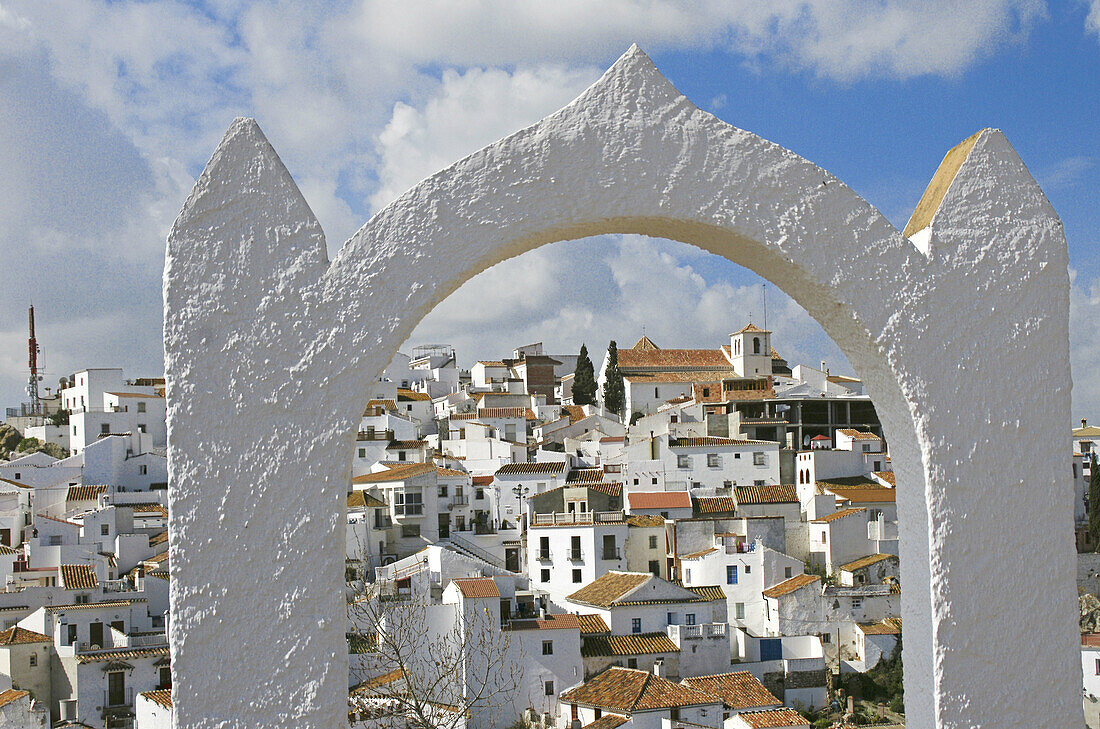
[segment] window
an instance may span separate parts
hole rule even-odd
[[[659,397],[659,389],[660,388],[656,387],[654,389],[654,397],[657,398]]]
[[[38,664],[38,657],[36,653],[31,653],[29,656],[29,667],[36,667]]]
[[[823,543],[827,541],[827,532],[824,530],[822,530],[821,535],[821,540]]]
[[[398,461],[403,462],[407,460],[407,452],[402,450],[403,451],[399,451],[398,456]]]
[[[872,448],[873,447],[869,444],[863,444],[862,447],[862,451],[865,452],[871,452]]]
[[[726,569],[727,584],[738,584],[738,571],[736,565],[729,565]]]
[[[542,655],[553,655],[553,640],[543,640],[542,643]]]
[[[484,488],[477,488],[475,491],[475,500],[484,500]]]
[[[853,597],[851,601],[851,606],[853,610],[859,610],[862,606],[862,598],[857,598]]]
[[[740,620],[745,620],[745,605],[743,602],[735,603],[735,619]]]
[[[448,497],[449,493],[448,485],[444,484],[439,486],[439,491],[438,495],[441,497]]]
[[[655,560],[649,560],[649,572],[654,575],[660,577],[660,568],[659,561]]]
[[[678,625],[679,621],[678,613],[673,612],[666,612],[667,625]]]
[[[635,634],[639,634],[642,632],[641,623],[641,617],[635,617],[631,619],[631,632]]]
[[[766,465],[766,457],[764,452],[753,452],[753,466],[762,466]]]
[[[401,533],[403,538],[415,538],[420,536],[420,524],[403,524],[401,528]]]
[[[143,401],[139,401],[137,404],[137,413],[146,413],[146,403]]]
[[[49,535],[48,542],[49,546],[61,546],[62,542],[62,538],[61,535]]]
[[[741,457],[741,453],[734,453],[734,458],[736,459],[740,459]]]
[[[879,460],[875,460],[873,466],[873,470],[876,471],[881,471],[881,461]],[[1076,476],[1076,466],[1074,466],[1074,471]]]
[[[820,639],[823,644],[829,644],[831,637],[829,633],[820,633]]]
[[[637,477],[636,476],[633,480],[633,484],[635,485],[639,485],[639,478]]]
[[[146,424],[142,423],[138,423],[138,431],[141,433],[146,433],[147,429]]]
[[[126,696],[124,672],[120,671],[113,671],[108,673],[108,689],[107,706],[119,706],[124,705]]]
[[[100,530],[101,536],[108,536],[110,532],[110,525],[105,523],[100,525]]]
[[[554,695],[554,681],[546,681],[544,687],[545,695],[550,696]]]
[[[76,642],[77,638],[77,626],[74,624],[70,624],[65,627],[67,628],[66,635],[66,640],[65,645],[71,645]]]
[[[651,481],[652,485],[657,485],[658,481],[657,477],[652,477]]]
[[[581,536],[571,536],[570,541],[570,549],[569,558],[572,560],[582,560]]]
[[[74,604],[89,604],[89,595],[85,594],[81,594],[74,597]]]
[[[362,458],[360,459],[366,458],[366,449],[364,448],[359,448],[358,451],[358,458]]]
[[[106,423],[102,423],[100,427],[101,429],[101,434],[109,434],[110,432],[110,425]]]
[[[143,464],[139,466],[139,475],[147,475],[148,471],[148,469],[147,465]]]
[[[716,453],[708,453],[707,456],[707,466],[710,468],[718,468],[720,464],[719,459],[719,455]]]
[[[751,565],[744,565],[744,573],[747,574],[751,573]]]
[[[627,667],[633,669],[637,669],[638,666],[636,658],[627,658]],[[1100,672],[1097,673],[1100,675]]]
[[[572,570],[572,582],[578,584],[582,582],[582,570],[578,568]]]
[[[670,721],[680,721],[680,712],[679,707],[670,707]]]
[[[171,677],[171,672],[169,666],[164,666],[159,668],[159,675],[160,683],[158,688],[161,690],[170,689],[172,684]]]
[[[1097,676],[1100,676],[1100,658],[1098,658],[1095,662],[1095,671]]]
[[[691,570],[689,569],[685,569],[684,581],[687,582],[691,582]]]
[[[652,535],[648,537],[649,549],[658,549],[658,539],[656,535]]]
[[[760,339],[759,337],[753,337],[753,354],[760,354],[761,350]]]
[[[788,566],[784,568],[784,578],[789,580],[792,576],[792,567]]]
[[[689,613],[685,615],[685,625],[696,625],[696,615],[693,613]]]
[[[550,553],[549,536],[541,536],[539,539],[539,560],[550,560]]]
[[[683,454],[677,456],[677,469],[686,469],[690,467],[690,460],[688,455],[681,455]]]
[[[545,568],[540,570],[540,582],[546,583],[550,581],[551,571]]]
[[[765,480],[763,479],[756,479],[758,480],[754,480],[754,486],[765,486],[766,484]]]
[[[15,472],[14,476],[14,480],[19,481],[21,478],[21,473],[19,472]]]

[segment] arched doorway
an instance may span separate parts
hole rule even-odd
[[[253,121],[234,121],[180,215],[169,241],[165,273],[165,341],[169,407],[172,647],[177,722],[182,728],[209,724],[331,726],[344,721],[347,661],[343,630],[341,542],[336,537],[365,381],[382,370],[422,316],[473,275],[507,258],[551,242],[607,233],[637,233],[687,242],[747,267],[779,286],[808,311],[843,350],[878,407],[899,476],[906,681],[911,726],[1079,724],[1069,448],[1062,434],[1069,417],[1067,252],[1057,217],[1003,136],[986,129],[949,152],[904,235],[840,181],[791,152],[702,112],[676,91],[635,47],[571,105],[421,182],[372,219],[327,264],[323,234],[292,180]],[[1011,639],[1039,622],[1044,633],[1022,661]],[[1008,693],[1017,685],[1046,686],[1043,701],[1020,701]],[[1044,569],[1027,569],[1039,548]]]

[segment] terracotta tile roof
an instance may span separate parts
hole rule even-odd
[[[744,333],[772,333],[768,330],[762,329],[751,322],[732,334],[731,336]]]
[[[18,645],[36,643],[52,643],[52,638],[46,635],[22,628],[18,626],[14,626],[6,630],[0,632],[0,645]]]
[[[809,585],[820,582],[820,576],[809,574],[801,574],[784,581],[762,592],[763,596],[771,598],[777,598],[794,592]]]
[[[726,706],[736,709],[746,709],[772,706],[781,707],[783,702],[777,698],[755,677],[748,671],[733,672],[688,678],[681,682],[690,687],[719,697]]]
[[[681,368],[712,369],[731,369],[731,364],[720,349],[624,349],[618,351],[618,365],[622,371],[631,370],[650,369],[655,370]]]
[[[397,391],[398,401],[432,401],[429,394],[416,392],[412,390],[404,388],[398,388]]]
[[[386,450],[402,450],[419,449],[427,446],[428,442],[425,440],[393,440],[386,446]]]
[[[621,656],[642,655],[664,653],[679,653],[680,650],[665,632],[653,632],[653,633],[622,635],[609,635],[605,636],[591,635],[585,637],[581,651],[582,657],[611,656]]]
[[[865,635],[900,635],[901,631],[899,626],[890,623],[884,622],[861,624],[856,625]]]
[[[894,503],[896,500],[896,490],[892,488],[872,488],[862,489],[849,488],[845,489],[826,489],[837,496],[854,504],[859,503]]]
[[[883,481],[891,486],[896,486],[895,472],[890,471],[873,471],[873,476]]]
[[[0,693],[0,707],[5,706],[25,697],[31,696],[27,690],[8,689]]]
[[[845,435],[855,440],[880,440],[881,437],[869,432],[859,431],[855,429],[838,429],[837,432]]]
[[[735,496],[737,504],[799,503],[796,486],[788,484],[789,485],[741,486],[736,487]]]
[[[736,373],[732,369],[728,370],[699,370],[677,371],[650,371],[634,372],[624,375],[624,379],[633,383],[688,383],[693,384],[701,381],[708,382],[719,380],[723,378],[736,377]]]
[[[59,569],[61,578],[62,587],[65,589],[95,589],[99,584],[93,565],[84,564],[82,565],[60,565]]]
[[[381,472],[364,474],[353,478],[352,483],[357,484],[378,483],[400,481],[433,471],[436,467],[430,463],[411,463],[401,466],[395,466]]]
[[[19,550],[0,544],[0,555],[9,556],[21,554]]]
[[[609,571],[566,598],[572,601],[590,605],[597,607],[606,608],[646,583],[651,579],[652,575],[648,573],[640,573]]]
[[[386,410],[395,411],[397,410],[397,405],[395,400],[391,399],[370,399],[366,405],[366,409],[377,408],[381,408]]]
[[[142,603],[146,602],[146,598],[129,598],[131,599],[97,602],[76,604],[48,605],[43,608],[48,612],[66,612],[74,610],[103,609],[103,608],[122,607],[130,606],[134,603]]]
[[[664,517],[657,515],[627,515],[626,520],[628,526],[639,527],[660,527],[664,526]]]
[[[687,491],[662,492],[631,492],[627,494],[628,502],[631,509],[665,509],[692,508],[691,499]]]
[[[527,409],[523,407],[487,407],[479,409],[477,414],[479,418],[522,418],[526,419]]]
[[[387,507],[386,503],[373,496],[363,491],[357,490],[347,495],[347,508],[378,508]]]
[[[460,477],[464,477],[469,475],[467,472],[455,469],[437,467],[437,472],[439,476]]]
[[[144,692],[139,695],[164,708],[173,709],[171,690],[157,690]]]
[[[625,436],[606,436],[599,439],[599,443],[621,443],[626,441]]]
[[[116,504],[116,506],[130,508],[137,514],[155,514],[166,517],[169,515],[166,507],[156,502],[142,502],[140,503],[134,503]]]
[[[640,350],[660,350],[660,347],[653,342],[648,336],[644,335],[629,349]]]
[[[694,509],[696,514],[732,513],[736,511],[736,503],[732,497],[701,497],[694,500]]]
[[[728,446],[733,445],[763,445],[776,446],[777,442],[769,441],[757,440],[735,439],[711,436],[706,436],[702,437],[692,437],[673,439],[669,439],[669,447],[673,448],[692,447]]]
[[[166,529],[151,536],[149,542],[150,546],[155,546],[161,544],[167,543],[168,539],[168,530]]]
[[[833,513],[821,518],[814,520],[814,523],[830,523],[837,520],[863,512],[866,512],[866,507],[851,507]]]
[[[500,467],[496,472],[497,475],[506,474],[544,474],[559,475],[564,473],[566,465],[564,462],[543,462],[539,463],[520,463],[506,464]]]
[[[1100,633],[1081,634],[1081,645],[1084,647],[1100,647]]]
[[[567,483],[596,483],[603,482],[606,474],[602,468],[577,468],[570,471],[566,479]]]
[[[92,501],[97,500],[99,495],[107,491],[107,485],[84,485],[80,486],[70,486],[67,493],[66,502],[75,501]]]
[[[604,714],[599,718],[582,727],[582,729],[616,729],[628,721],[628,718],[614,714]]]
[[[508,366],[505,362],[499,360],[495,361],[479,361],[476,363],[486,367],[495,367],[499,368]]]
[[[546,494],[558,492],[567,489],[585,489],[605,494],[609,496],[622,496],[622,483],[608,482],[601,483],[569,483],[544,491],[537,495],[541,496]]]
[[[475,486],[487,486],[492,484],[495,477],[492,475],[485,475],[481,476],[472,476],[472,484]]]
[[[467,598],[483,598],[500,597],[500,593],[495,582],[492,578],[458,578],[451,581],[456,585],[463,596]]]
[[[581,685],[560,694],[560,701],[625,712],[634,712],[719,703],[715,697],[655,675],[651,672],[618,667],[610,667]]]
[[[712,586],[685,586],[681,585],[683,588],[696,594],[701,601],[706,601],[725,600],[726,596],[721,587],[716,585]]]
[[[156,647],[123,649],[92,653],[77,654],[76,658],[79,663],[89,663],[107,661],[120,661],[130,659],[169,656],[169,647],[165,645]]]
[[[571,614],[548,614],[543,618],[510,620],[507,629],[516,631],[537,630],[581,630],[582,625],[578,616]]]
[[[754,729],[764,729],[774,727],[801,726],[810,727],[809,721],[792,708],[784,708],[754,712],[742,712],[736,715]]]
[[[128,392],[125,391],[121,392],[107,392],[107,394],[122,398],[133,398],[156,399],[163,399],[163,395],[159,394],[151,394],[135,392]]]
[[[867,489],[871,488],[884,489],[888,487],[872,479],[862,476],[856,476],[852,477],[838,477],[816,481],[815,485],[823,489],[827,488],[832,490],[843,489]]]
[[[684,560],[690,560],[697,559],[717,551],[717,549],[713,547],[688,554],[679,555],[679,559]]]
[[[580,625],[581,635],[602,634],[610,633],[610,629],[600,615],[596,614],[577,614]]]
[[[851,571],[863,568],[887,560],[897,560],[898,556],[887,554],[872,554],[842,565],[839,568],[840,570]]]
[[[475,420],[477,417],[477,413],[453,413],[447,416],[449,420]]]
[[[582,406],[576,405],[564,405],[562,408],[563,412],[567,415],[570,421],[570,424],[577,422],[587,417]]]

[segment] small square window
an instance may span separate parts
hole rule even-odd
[[[751,573],[751,565],[744,565],[744,570],[745,574],[747,574]]]
[[[652,477],[651,481],[652,485],[657,485],[658,481],[657,477]]]
[[[542,655],[553,655],[553,640],[543,640],[542,643]]]
[[[544,687],[545,695],[550,696],[554,695],[554,681],[546,681]]]
[[[582,576],[582,569],[572,569],[572,582],[577,584],[581,583],[583,579]]]
[[[851,603],[852,609],[855,610],[862,608],[862,598],[852,598]]]
[[[784,568],[784,575],[785,579],[790,579],[792,576],[792,567],[788,566]]]
[[[475,500],[484,500],[484,488],[477,488],[475,492]]]
[[[652,534],[649,538],[649,549],[658,549],[658,537]]]
[[[636,617],[631,619],[631,627],[632,633],[636,634],[640,634],[642,632],[641,623],[641,617]]]
[[[139,466],[139,475],[147,475],[148,471],[148,466],[144,464],[140,465]]]
[[[101,536],[108,536],[110,532],[110,525],[105,523],[100,525],[100,530]]]
[[[638,666],[636,658],[627,658],[627,667],[633,669],[637,669]]]
[[[107,423],[102,423],[100,427],[101,429],[101,434],[109,434],[110,432],[110,425]]]
[[[690,460],[688,455],[677,455],[677,469],[688,469],[690,466]]]
[[[753,457],[753,466],[762,466],[766,465],[766,457],[764,452],[754,452]]]
[[[820,639],[823,644],[827,644],[831,642],[831,637],[829,633],[820,633]]]
[[[146,403],[143,401],[139,401],[137,404],[137,413],[146,413]]]
[[[696,625],[696,615],[693,613],[689,613],[685,615],[685,625]]]
[[[138,431],[141,433],[146,433],[147,431],[147,427],[145,423],[139,423],[138,426]]]
[[[359,448],[358,451],[358,458],[366,458],[366,449],[364,448]]]
[[[720,464],[719,459],[719,455],[716,453],[707,454],[707,466],[710,468],[717,468]]]

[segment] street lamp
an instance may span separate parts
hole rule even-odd
[[[528,487],[519,484],[512,488],[513,493],[515,494],[519,503],[520,514],[519,515],[519,525],[521,529],[521,533],[524,529],[524,520],[526,516],[525,510],[523,506],[523,500],[526,498],[530,491]]]

